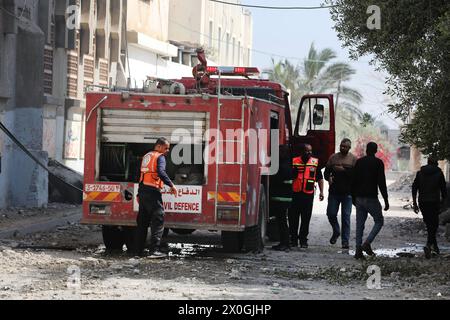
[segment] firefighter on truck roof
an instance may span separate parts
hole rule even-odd
[[[142,160],[141,169],[141,174],[138,193],[139,201],[139,210],[137,218],[136,245],[136,254],[140,256],[144,256],[144,249],[149,226],[151,227],[150,256],[156,258],[164,257],[167,255],[160,251],[161,241],[164,229],[164,210],[161,191],[166,183],[171,189],[171,191],[176,197],[177,193],[177,189],[166,173],[166,157],[170,151],[170,144],[168,140],[164,138],[160,138],[156,143],[153,151],[146,154]]]

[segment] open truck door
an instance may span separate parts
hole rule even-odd
[[[305,95],[301,100],[297,116],[293,139],[293,156],[296,157],[300,155],[301,149],[301,145],[306,143],[311,145],[313,149],[313,155],[319,159],[319,166],[324,167],[331,155],[335,153],[335,119],[333,95],[321,94]]]

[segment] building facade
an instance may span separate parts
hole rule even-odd
[[[238,7],[200,0],[0,0],[0,120],[29,150],[44,165],[52,158],[81,173],[84,171],[84,137],[86,113],[85,94],[87,90],[100,90],[111,87],[122,88],[141,88],[148,77],[172,79],[192,75],[192,67],[198,64],[195,51],[199,47],[205,47],[210,64],[251,66],[252,34],[252,19],[250,13]],[[45,206],[48,198],[48,174],[29,158],[1,132],[0,134],[0,207],[17,206]]]
[[[250,12],[239,6],[228,5],[206,0],[195,0],[191,1],[179,0],[170,0],[169,39],[170,40],[182,45],[184,44],[187,49],[201,46],[206,49],[208,59],[220,65],[229,66],[251,66],[252,47],[253,39],[253,20]],[[178,62],[183,59],[187,62],[189,50],[181,50]],[[240,0],[230,0],[229,2],[240,4]]]
[[[178,78],[192,75],[192,69],[189,65],[173,62],[173,58],[178,56],[179,48],[169,42],[169,16],[170,0],[154,0],[150,1],[134,0],[128,0],[127,13],[127,36],[129,64],[129,76],[131,80],[131,87],[142,88],[144,83],[148,77],[168,79]]]
[[[22,0],[0,0],[0,120],[2,124],[38,161],[46,165],[48,159],[47,152],[43,151],[44,83],[44,50],[45,36],[39,26],[39,2]],[[37,207],[46,206],[48,197],[48,173],[32,160],[6,135],[4,131],[0,131],[0,207],[22,206]]]

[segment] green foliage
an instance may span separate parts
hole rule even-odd
[[[337,5],[332,11],[332,18],[335,22],[335,28],[341,41],[350,51],[350,56],[355,59],[365,55],[372,55],[374,64],[380,69],[386,70],[390,75],[387,81],[388,88],[387,93],[396,99],[397,103],[389,106],[390,111],[407,123],[403,128],[402,141],[415,145],[426,154],[434,153],[440,158],[450,159],[450,88],[449,84],[450,74],[450,2],[446,0],[379,0],[375,3],[371,0],[327,0],[329,4]],[[381,8],[381,30],[371,30],[366,26],[369,15],[366,8],[375,4]]]
[[[379,129],[380,125],[375,123],[375,119],[368,113],[363,113],[358,106],[360,105],[363,99],[361,94],[356,90],[348,87],[346,84],[356,72],[348,64],[331,61],[336,58],[335,52],[328,48],[319,51],[318,52],[312,43],[308,56],[301,66],[296,66],[287,60],[277,62],[273,61],[273,65],[272,69],[267,71],[270,73],[270,80],[282,83],[291,93],[291,104],[293,107],[293,119],[296,119],[297,111],[302,96],[307,94],[316,93],[333,93],[338,101],[335,107],[336,115],[336,140],[338,143],[344,138],[348,138],[356,142],[360,137],[368,136],[377,138],[377,142],[381,141],[387,145],[389,144],[382,136]]]
[[[322,93],[331,93],[339,96],[339,101],[335,111],[341,108],[350,108],[361,113],[357,107],[362,101],[362,95],[356,90],[345,86],[345,82],[351,79],[351,77],[356,72],[349,64],[331,61],[336,58],[336,54],[332,49],[326,48],[318,52],[312,43],[308,55],[301,67],[293,65],[290,61],[287,60],[276,62],[272,60],[273,66],[270,71],[270,80],[282,83],[291,93],[291,104],[293,106],[293,114],[296,115],[300,102],[301,97],[307,94]]]
[[[368,113],[364,113],[361,120],[361,126],[366,127],[369,125],[373,125],[375,121],[375,119]]]

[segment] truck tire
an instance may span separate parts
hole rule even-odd
[[[258,218],[258,224],[255,226],[247,227],[244,232],[244,247],[247,252],[259,252],[263,251],[265,243],[265,239],[267,231],[267,199],[264,187],[262,184],[260,187],[259,209]]]
[[[102,228],[102,233],[104,244],[106,248],[107,251],[122,251],[125,242],[123,229],[122,231],[121,228],[117,226],[113,226],[103,225]]]
[[[230,253],[237,253],[241,252],[243,245],[243,234],[242,232],[222,231],[221,234],[221,240],[224,251]]]
[[[179,235],[187,235],[191,234],[197,230],[193,229],[180,229],[174,228],[170,230],[174,231],[173,232]]]

